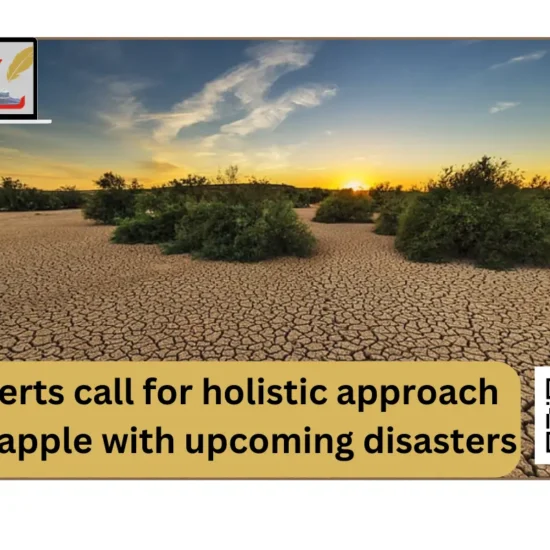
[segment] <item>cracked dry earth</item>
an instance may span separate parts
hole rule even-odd
[[[126,246],[109,243],[112,228],[97,226],[83,220],[80,212],[0,213],[0,360],[481,360],[502,360],[516,369],[522,380],[522,460],[510,477],[550,477],[550,470],[533,465],[534,418],[533,396],[534,378],[532,366],[550,364],[550,272],[539,269],[524,269],[505,273],[493,272],[466,265],[434,265],[409,263],[393,250],[393,238],[374,235],[372,225],[327,225],[310,222],[315,210],[305,208],[298,213],[310,224],[319,241],[319,253],[311,259],[281,259],[253,265],[197,261],[184,256],[162,256],[157,246]]]

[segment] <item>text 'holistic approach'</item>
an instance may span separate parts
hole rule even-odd
[[[430,470],[452,477],[460,476],[464,462],[488,476],[494,470],[513,469],[519,453],[519,379],[506,364],[462,364],[459,371],[448,364],[414,363],[406,369],[404,363],[334,363],[284,365],[214,364],[177,364],[155,368],[153,363],[113,365],[53,363],[51,369],[20,367],[20,372],[4,367],[0,390],[0,477],[28,476],[61,477],[86,477],[86,471],[97,477],[383,477],[392,466],[394,476],[431,477]],[[28,378],[34,369],[38,377]]]

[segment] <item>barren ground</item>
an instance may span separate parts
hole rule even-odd
[[[513,366],[523,379],[523,458],[512,477],[549,477],[550,471],[533,465],[533,365],[550,365],[550,272],[538,269],[524,269],[503,273],[487,271],[466,265],[430,265],[405,262],[393,249],[393,238],[373,235],[371,225],[335,225],[311,224],[320,244],[318,254],[312,259],[283,259],[253,265],[196,261],[183,256],[162,256],[157,246],[129,246],[109,244],[111,229],[84,222],[79,211],[40,213],[0,213],[0,360],[453,360],[499,360]],[[300,216],[310,221],[314,210],[300,210]]]

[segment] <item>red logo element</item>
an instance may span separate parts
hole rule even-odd
[[[14,104],[10,104],[4,105],[0,104],[0,109],[21,109],[25,107],[25,96],[21,97],[21,98],[18,103]]]
[[[21,109],[25,107],[25,96],[21,97],[21,98],[18,103],[12,104],[8,104],[4,105],[0,104],[0,109]],[[2,61],[2,59],[0,59],[0,64]]]

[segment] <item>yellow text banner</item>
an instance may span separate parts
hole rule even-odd
[[[521,455],[520,379],[510,366],[491,362],[326,362],[297,362],[240,363],[236,362],[6,362],[0,364],[0,478],[310,478],[488,478],[505,476],[515,468]]]

